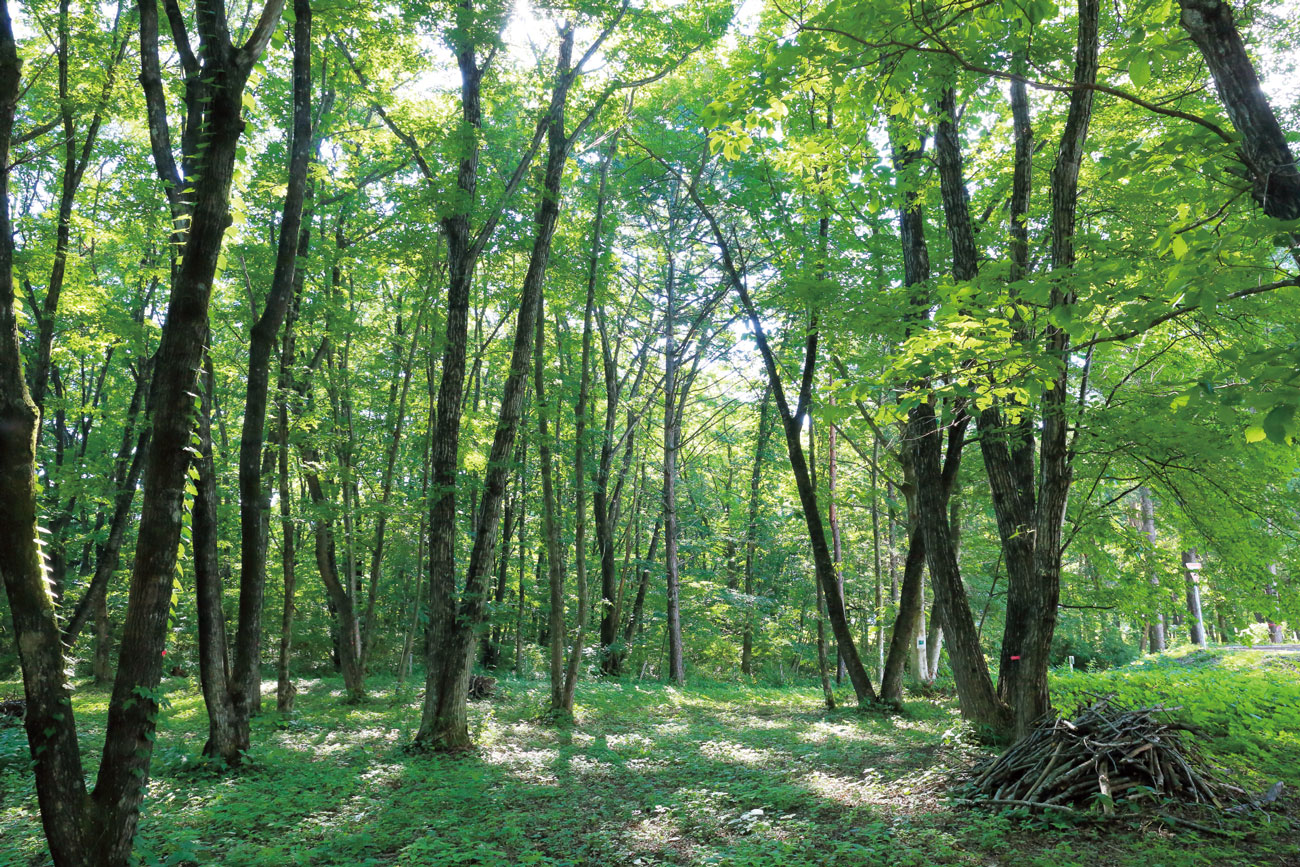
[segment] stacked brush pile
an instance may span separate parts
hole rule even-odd
[[[955,792],[958,803],[1066,811],[1099,807],[1105,815],[1113,814],[1117,803],[1133,804],[1147,798],[1150,804],[1202,805],[1222,810],[1243,809],[1277,799],[1282,786],[1276,786],[1262,799],[1252,799],[1245,790],[1230,783],[1204,758],[1193,742],[1194,729],[1169,718],[1170,708],[1156,707],[1132,709],[1115,704],[1111,697],[1103,697],[1078,710],[1072,719],[1050,717],[1041,721],[1030,734],[1000,756],[974,769],[972,777]]]

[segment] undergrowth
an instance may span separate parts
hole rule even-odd
[[[1137,867],[1297,863],[1300,833],[1283,812],[1259,820],[1242,840],[1207,837],[1139,820],[1104,827],[1054,818],[1047,821],[958,809],[943,799],[951,773],[988,754],[961,722],[949,695],[912,700],[901,715],[824,710],[816,685],[770,688],[731,683],[693,683],[685,690],[647,681],[587,682],[579,689],[574,727],[550,727],[537,719],[547,696],[544,682],[501,679],[498,699],[473,705],[470,718],[479,750],[463,756],[413,755],[404,750],[418,723],[418,699],[412,687],[376,682],[370,702],[345,706],[339,682],[302,682],[296,715],[258,717],[248,766],[230,774],[197,759],[207,726],[196,685],[174,680],[160,730],[137,851],[148,865],[622,865],[697,864],[754,867],[758,865],[1127,865]],[[1213,756],[1230,767],[1300,786],[1300,691],[1293,671],[1217,658],[1210,664],[1170,659],[1100,674],[1061,674],[1055,679],[1056,703],[1066,708],[1089,693],[1116,692],[1131,703],[1180,703],[1190,721],[1206,730]],[[0,729],[0,859],[4,865],[47,865],[21,729]],[[88,757],[101,735],[108,694],[82,686],[75,701]]]

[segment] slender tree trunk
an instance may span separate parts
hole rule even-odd
[[[667,265],[666,292],[663,451],[663,501],[667,615],[667,676],[670,681],[681,685],[685,679],[680,613],[679,530],[676,499],[677,465],[680,437],[676,408],[679,386],[676,335],[676,260],[670,256]]]
[[[842,601],[844,597],[844,580],[842,564],[842,538],[836,496],[836,488],[838,472],[837,447],[837,429],[833,424],[829,426],[828,438],[828,519],[832,540],[832,555],[836,573],[837,591]],[[836,684],[841,683],[845,674],[843,655],[836,646]]]
[[[277,400],[277,475],[281,537],[281,554],[283,597],[279,650],[277,661],[277,711],[283,714],[292,713],[296,689],[292,681],[291,662],[295,613],[296,573],[296,532],[292,518],[289,460],[289,425],[288,394],[291,387],[296,350],[294,326],[303,283],[299,272],[294,300],[287,315],[283,332]],[[305,246],[305,240],[300,246],[301,251]]]
[[[760,501],[763,454],[772,429],[771,406],[771,385],[765,385],[763,395],[760,401],[758,428],[750,480],[748,508],[745,535],[745,554],[743,580],[743,590],[746,602],[745,621],[742,637],[741,671],[747,675],[753,675],[752,654],[756,607],[754,599],[754,578],[756,554],[758,539],[758,520]]]
[[[801,426],[811,400],[812,379],[816,368],[818,338],[817,319],[814,314],[807,334],[804,362],[797,403],[792,407],[788,401],[777,361],[770,345],[760,317],[734,259],[731,246],[713,214],[691,186],[688,192],[697,208],[706,219],[730,287],[737,295],[760,352],[785,435],[787,450],[805,518],[817,576],[827,597],[828,614],[836,640],[844,653],[846,670],[860,705],[875,703],[876,695],[854,642],[842,601],[836,591],[835,573],[824,526],[801,440]]]
[[[663,524],[662,516],[657,520],[653,530],[649,547],[644,560],[641,562],[639,582],[631,613],[624,631],[624,644],[629,648],[636,637],[644,629],[644,607],[651,573],[650,564],[654,562]]]
[[[205,359],[205,374],[199,425],[200,456],[197,461],[197,485],[192,508],[192,526],[201,683],[209,722],[209,734],[203,750],[203,755],[220,759],[230,766],[239,764],[242,754],[249,748],[248,716],[237,711],[234,696],[239,690],[232,684],[223,601],[223,591],[218,554],[217,491],[211,430],[212,402],[215,380],[210,359]]]
[[[311,0],[294,0],[293,51],[293,118],[287,187],[281,220],[275,266],[265,308],[250,332],[246,395],[239,452],[240,537],[241,541],[239,618],[234,657],[234,701],[236,712],[244,719],[261,709],[261,621],[265,590],[267,535],[271,499],[261,476],[270,378],[270,364],[277,342],[277,336],[294,294],[296,266],[303,241],[300,237],[309,163],[313,147],[311,65]]]
[[[1166,651],[1166,630],[1164,612],[1158,609],[1162,602],[1159,591],[1160,581],[1156,565],[1156,555],[1158,539],[1153,501],[1149,489],[1142,486],[1138,491],[1142,530],[1148,540],[1150,555],[1148,559],[1149,576],[1148,581],[1156,590],[1153,595],[1158,608],[1148,626],[1150,640],[1148,649],[1153,653],[1160,653]]]
[[[873,622],[875,626],[876,646],[878,660],[877,667],[878,680],[882,683],[881,692],[882,701],[888,701],[884,694],[885,646],[883,587],[882,570],[879,495],[879,437],[873,437],[871,477],[871,509],[874,592],[873,603],[874,607]]]
[[[549,646],[550,708],[556,713],[563,707],[563,679],[565,622],[564,599],[564,560],[560,546],[551,439],[548,429],[547,418],[549,408],[546,399],[544,353],[545,330],[539,316],[533,349],[534,355],[533,376],[539,434],[539,458],[542,480],[542,528],[549,592],[548,642]]]

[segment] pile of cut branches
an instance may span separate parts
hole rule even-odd
[[[1133,709],[1120,706],[1107,695],[1078,710],[1072,719],[1045,717],[1029,734],[1000,756],[975,769],[971,778],[955,794],[958,803],[1073,812],[1081,807],[1099,806],[1106,815],[1114,814],[1116,803],[1132,804],[1146,798],[1153,804],[1201,805],[1220,809],[1243,808],[1260,804],[1243,789],[1229,783],[1205,759],[1192,741],[1195,729],[1167,717],[1172,708],[1156,707]],[[1278,786],[1264,800],[1276,799]]]

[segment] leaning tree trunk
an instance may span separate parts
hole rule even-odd
[[[1267,215],[1282,220],[1300,219],[1300,170],[1288,145],[1285,134],[1264,93],[1234,20],[1231,5],[1225,0],[1178,0],[1181,8],[1180,22],[1206,61],[1225,109],[1240,137],[1240,154],[1251,175],[1254,197]]]
[[[56,865],[91,864],[93,846],[86,808],[86,790],[56,610],[44,582],[44,564],[37,528],[36,440],[38,413],[25,381],[14,301],[13,266],[14,245],[9,198],[11,140],[20,84],[20,64],[7,2],[0,4],[0,563],[17,641],[26,698],[25,724],[43,826]]]

